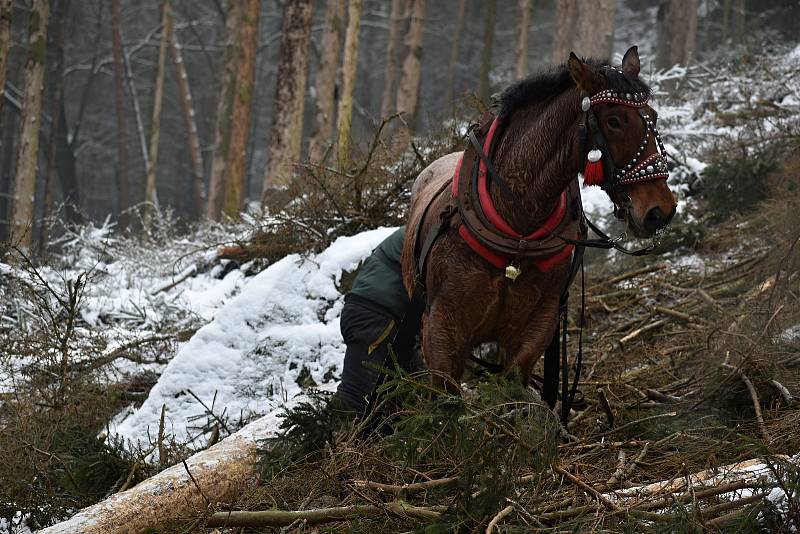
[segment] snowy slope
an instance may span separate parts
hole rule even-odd
[[[166,405],[166,431],[180,440],[191,440],[193,446],[203,445],[204,438],[195,427],[208,419],[200,417],[206,411],[194,395],[209,407],[231,427],[265,413],[302,390],[297,383],[298,376],[310,374],[315,384],[333,386],[341,369],[344,347],[339,330],[339,317],[343,304],[343,296],[337,288],[342,271],[352,271],[394,228],[381,228],[349,237],[341,237],[322,253],[305,257],[295,254],[284,258],[246,282],[240,293],[222,306],[209,324],[201,328],[170,362],[142,406],[128,415],[111,430],[133,443],[147,444],[149,437],[157,435],[162,405]]]

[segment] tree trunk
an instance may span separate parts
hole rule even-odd
[[[699,5],[699,0],[660,0],[657,18],[657,69],[667,69],[676,64],[687,64],[694,58],[697,29],[697,13]]]
[[[409,29],[406,36],[407,53],[403,63],[401,78],[397,90],[397,112],[402,113],[406,126],[400,129],[395,139],[395,149],[404,149],[408,143],[415,124],[421,75],[422,45],[426,4],[426,0],[409,0],[410,16]]]
[[[4,91],[8,58],[11,42],[12,3],[12,0],[0,0],[0,114],[2,113],[4,101]]]
[[[484,102],[488,102],[490,95],[490,82],[489,77],[491,69],[491,64],[496,16],[497,0],[486,0],[486,10],[480,71],[478,97]]]
[[[577,13],[577,0],[557,0],[554,33],[553,46],[551,56],[551,63],[556,64],[566,63],[573,43],[573,35]]]
[[[66,119],[64,96],[64,39],[65,27],[69,19],[70,0],[51,0],[52,9],[50,27],[48,34],[48,46],[50,53],[48,60],[48,77],[53,87],[50,91],[49,106],[51,116],[49,145],[47,152],[47,165],[45,177],[43,216],[47,216],[52,209],[52,190],[57,174],[60,183],[66,219],[71,223],[81,222],[79,188],[77,174],[76,158],[69,137],[69,130]],[[43,248],[46,244],[47,236],[43,228],[40,244]],[[92,83],[91,73],[87,85]]]
[[[614,30],[614,18],[616,7],[616,0],[596,0],[581,2],[578,15],[575,50],[576,54],[585,57],[608,59],[612,53]]]
[[[120,25],[119,29],[121,42],[121,49],[123,64],[125,71],[125,76],[132,102],[136,124],[140,150],[146,173],[150,166],[147,138],[141,108],[139,101],[133,71],[124,44],[124,34]]]
[[[303,114],[305,100],[308,57],[312,16],[312,0],[286,0],[283,18],[281,52],[275,96],[273,102],[273,121],[268,152],[268,163],[263,182],[262,204],[266,205],[273,187],[288,185],[292,179],[292,166],[300,158]]]
[[[360,22],[363,6],[363,0],[349,0],[348,11],[348,21],[345,42],[342,73],[342,89],[337,114],[338,163],[342,169],[349,163],[350,155],[350,142],[352,119],[353,98],[358,55],[358,49]]]
[[[17,114],[11,110],[6,111],[6,122],[3,122],[2,143],[2,160],[3,164],[2,173],[0,177],[0,240],[9,240],[10,236],[10,212],[12,208],[10,201],[11,197],[14,173],[14,156],[16,125]]]
[[[450,59],[449,57],[445,94],[444,102],[446,106],[451,106],[453,99],[456,67],[458,62],[462,36],[464,27],[466,7],[466,0],[459,0],[456,24],[456,30],[452,40]]]
[[[171,38],[172,29],[170,5],[169,0],[162,0],[162,34],[160,43],[154,93],[149,150],[149,163],[147,170],[145,189],[144,220],[143,220],[145,235],[150,234],[153,211],[158,209],[158,203],[156,181],[156,173],[160,136],[160,127],[165,75],[167,45]]]
[[[722,8],[723,12],[722,25],[722,42],[726,44],[730,36],[730,24],[731,12],[732,0],[723,0],[723,4]]]
[[[122,49],[121,30],[120,0],[111,0],[112,47],[114,67],[116,116],[117,120],[117,171],[119,226],[123,230],[127,227],[129,218],[127,211],[130,207],[130,187],[128,174],[127,127],[127,120],[125,102],[123,53]]]
[[[19,148],[17,158],[15,186],[12,212],[11,239],[25,251],[31,250],[34,209],[34,201],[38,164],[39,140],[42,105],[47,26],[49,12],[47,0],[33,0],[30,16],[27,57],[25,65],[24,94]]]
[[[734,41],[740,44],[744,41],[746,26],[746,0],[733,0],[733,4],[732,8],[733,14],[733,33]]]
[[[175,67],[180,99],[180,103],[185,125],[189,157],[192,171],[191,176],[191,187],[193,203],[193,215],[198,213],[205,207],[205,189],[202,156],[196,122],[193,101],[189,83],[187,71],[182,55],[181,49],[173,28],[169,32],[171,37],[169,44],[172,60]]]
[[[277,435],[274,412],[249,424],[241,430],[207,449],[197,453],[185,461],[163,471],[127,490],[113,495],[98,503],[81,510],[68,520],[37,531],[41,534],[125,534],[135,532],[146,532],[200,513],[210,504],[234,502],[241,493],[256,483],[255,471],[260,457],[259,442]]]
[[[240,0],[242,9],[235,49],[237,71],[232,99],[230,132],[226,169],[223,213],[234,219],[238,219],[245,199],[247,174],[246,157],[251,121],[251,107],[255,74],[261,4],[260,0]]]
[[[309,142],[309,161],[320,162],[325,156],[327,151],[332,144],[333,124],[337,74],[345,24],[345,0],[328,0],[324,17],[321,55],[316,75],[315,84],[316,101],[317,105],[312,136]]]
[[[237,78],[237,49],[239,22],[242,11],[242,4],[237,0],[228,0],[226,15],[226,30],[227,40],[217,108],[214,148],[209,183],[206,216],[213,220],[217,220],[222,212],[226,178],[226,169],[230,140],[231,118]]]
[[[406,4],[408,0],[392,0],[390,18],[389,34],[387,39],[386,60],[381,110],[381,118],[389,117],[394,111],[396,106],[397,85],[399,65],[398,64],[398,54],[401,43],[402,31],[406,23],[405,10]]]
[[[528,51],[529,35],[531,14],[532,0],[520,0],[519,8],[520,12],[520,17],[518,33],[517,50],[517,59],[515,71],[515,77],[518,81],[528,75]]]

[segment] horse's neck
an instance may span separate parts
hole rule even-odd
[[[492,187],[491,195],[499,211],[515,230],[527,234],[539,227],[552,211],[560,194],[568,185],[578,171],[574,151],[576,143],[577,125],[580,110],[578,92],[570,90],[543,105],[538,104],[516,112],[502,136],[495,152],[495,162],[499,172],[505,178],[519,202],[504,198],[495,182]]]

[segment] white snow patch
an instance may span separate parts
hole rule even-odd
[[[345,348],[339,330],[339,317],[343,304],[343,296],[336,287],[343,271],[352,271],[395,228],[383,228],[348,237],[339,237],[326,251],[306,257],[294,254],[282,259],[245,283],[239,294],[218,309],[212,321],[197,332],[179,351],[169,364],[141,407],[111,430],[133,443],[147,444],[149,437],[157,434],[162,404],[166,406],[166,430],[180,440],[192,440],[199,432],[196,428],[206,421],[205,410],[192,394],[198,398],[232,426],[267,412],[302,391],[296,381],[301,372],[308,373],[315,383],[334,385],[340,372]]]

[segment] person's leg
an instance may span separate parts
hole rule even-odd
[[[349,408],[361,414],[365,412],[382,375],[377,368],[391,368],[392,363],[388,350],[388,345],[395,332],[395,321],[389,316],[378,313],[373,309],[365,307],[356,302],[346,302],[341,315],[341,329],[344,340],[347,346],[341,380],[336,395]]]

